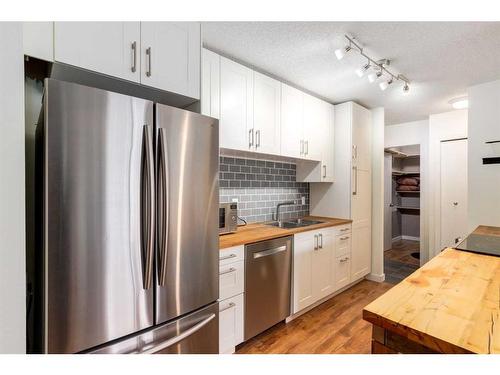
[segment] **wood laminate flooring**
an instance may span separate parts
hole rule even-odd
[[[369,354],[371,350],[371,324],[362,319],[362,311],[364,307],[391,288],[391,284],[364,280],[349,289],[327,301],[287,324],[282,322],[237,347],[237,354],[357,354]]]
[[[391,249],[384,251],[384,271],[386,278],[386,282],[394,284],[398,283],[418,269],[420,265],[420,260],[411,256],[411,253],[415,252],[419,252],[420,241],[400,240],[394,242]]]

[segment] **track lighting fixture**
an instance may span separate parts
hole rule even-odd
[[[338,60],[340,60],[351,50],[356,51],[363,57],[367,59],[367,63],[361,67],[355,70],[356,75],[363,77],[370,69],[374,70],[368,74],[368,80],[371,84],[384,75],[390,78],[386,81],[380,82],[379,86],[382,91],[386,90],[394,81],[401,81],[403,84],[403,93],[405,94],[409,93],[410,87],[409,88],[410,80],[401,74],[393,74],[388,68],[391,60],[385,59],[374,60],[363,51],[363,48],[359,42],[352,37],[345,35],[345,37],[349,44],[343,48],[335,50],[335,54]]]
[[[388,87],[393,81],[392,76],[388,81],[384,81],[379,84],[380,89],[383,91],[385,91]]]

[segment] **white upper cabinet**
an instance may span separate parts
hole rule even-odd
[[[135,82],[140,82],[140,50],[141,26],[139,22],[54,22],[54,60],[60,62]]]
[[[198,99],[200,98],[200,61],[201,45],[200,24],[195,22],[141,22],[141,83],[153,87]]]
[[[220,56],[212,51],[202,48],[202,75],[201,98],[201,113],[214,118],[220,118]]]
[[[254,110],[253,125],[255,137],[255,150],[262,153],[280,155],[280,137],[281,95],[281,82],[254,71],[254,77],[253,108]]]
[[[308,94],[304,94],[304,129],[305,151],[305,157],[311,160],[320,161],[322,156],[322,146],[323,148],[326,127],[324,109],[324,102]]]
[[[255,149],[255,133],[253,127],[253,102],[254,98],[253,93],[253,71],[246,67],[221,56],[220,61],[220,120],[219,125],[220,143],[220,147],[239,150],[250,150]]]
[[[322,149],[321,176],[321,182],[334,182],[334,106],[328,103],[324,103],[325,126]]]
[[[281,88],[281,154],[290,157],[301,158],[304,151],[303,134],[303,94],[301,91],[282,83]]]

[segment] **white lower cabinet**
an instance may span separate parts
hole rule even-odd
[[[219,257],[219,353],[229,354],[234,353],[236,345],[240,344],[243,340],[244,330],[244,246],[241,245],[221,250]]]
[[[344,226],[327,228],[300,233],[294,236],[293,266],[293,282],[292,313],[294,314],[302,310],[333,293],[351,282],[350,262],[351,252],[351,228],[349,224]]]
[[[243,341],[244,323],[244,294],[242,293],[238,295],[219,302],[219,353],[224,354],[229,354],[234,353],[236,344],[237,345]]]

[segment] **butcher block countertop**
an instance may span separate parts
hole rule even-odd
[[[323,223],[297,228],[285,229],[271,226],[264,223],[256,223],[238,227],[237,233],[227,234],[219,236],[219,248],[222,249],[234,246],[247,244],[275,238],[283,237],[294,234],[323,228],[346,224],[350,224],[353,220],[323,217],[310,216],[303,219],[324,221]]]
[[[364,308],[363,318],[378,327],[437,352],[444,353],[500,353],[500,257],[484,255],[447,248],[421,268]],[[482,231],[487,228],[477,228]]]

